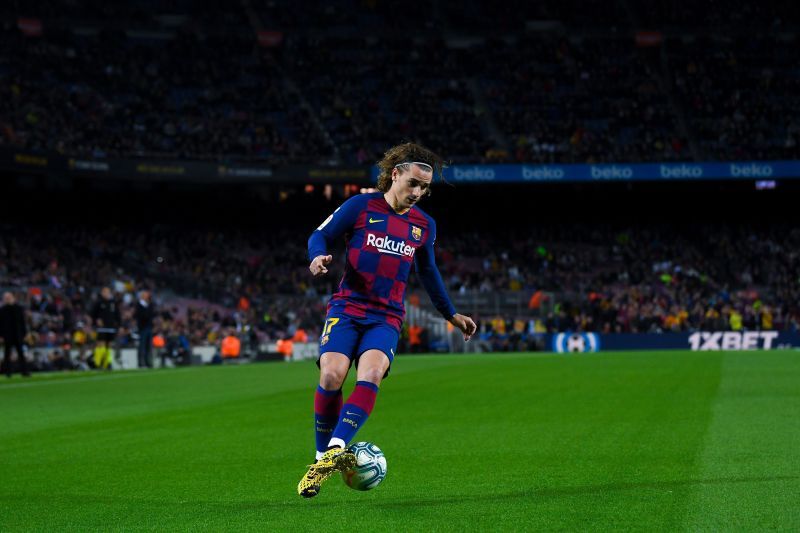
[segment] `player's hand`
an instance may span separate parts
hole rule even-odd
[[[457,313],[450,318],[449,322],[463,333],[464,340],[468,341],[476,331],[477,327],[474,321],[469,317]]]
[[[332,262],[332,256],[328,255],[324,256],[321,255],[314,258],[310,264],[309,269],[314,277],[317,277],[326,274],[329,270],[325,267]]]

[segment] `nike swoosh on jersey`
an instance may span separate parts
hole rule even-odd
[[[385,219],[374,219],[370,217],[369,219],[369,223],[375,223],[385,221]]]
[[[346,414],[349,415],[354,416],[358,416],[360,417],[363,416],[358,413],[350,412],[351,411],[346,411]]]

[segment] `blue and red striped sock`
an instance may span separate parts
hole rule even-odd
[[[374,406],[379,388],[375,384],[365,381],[357,381],[355,389],[342,408],[340,414],[338,421],[328,446],[338,446],[345,447],[364,424],[369,416]]]
[[[324,389],[319,385],[316,390],[314,399],[315,425],[315,438],[316,442],[317,458],[326,450],[334,429],[337,424],[343,401],[341,389],[330,391]]]

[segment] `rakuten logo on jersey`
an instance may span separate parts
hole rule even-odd
[[[414,257],[415,248],[405,243],[405,241],[399,240],[393,240],[388,237],[380,237],[372,233],[368,233],[366,242],[367,246],[375,247],[381,253],[385,253],[400,256],[404,255],[410,257]]]

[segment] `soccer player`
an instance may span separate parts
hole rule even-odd
[[[322,483],[334,473],[355,466],[356,457],[345,448],[366,421],[374,406],[381,380],[387,376],[393,360],[404,315],[404,296],[412,262],[436,309],[469,340],[477,328],[471,318],[457,313],[448,296],[435,262],[433,246],[436,238],[436,225],[433,219],[415,205],[429,193],[434,172],[441,174],[443,159],[418,144],[406,143],[391,148],[378,163],[380,170],[377,187],[380,192],[356,195],[345,202],[314,231],[308,240],[309,268],[314,277],[325,275],[333,259],[328,250],[330,244],[344,235],[346,241],[345,272],[338,289],[329,301],[326,319],[320,340],[320,379],[314,399],[316,446],[316,459],[298,485],[298,494],[307,498],[317,496]],[[341,387],[353,362],[357,370],[357,384],[343,406]]]

